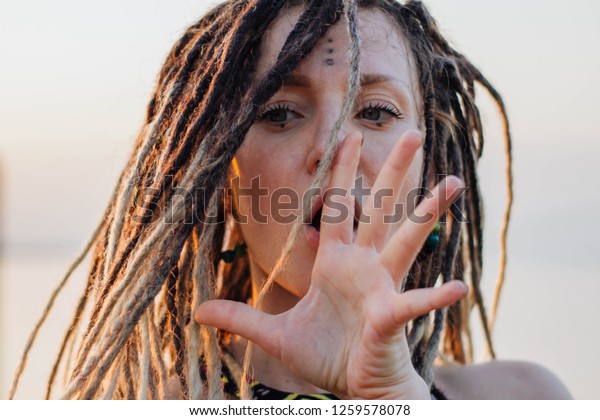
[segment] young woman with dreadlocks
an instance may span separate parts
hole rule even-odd
[[[87,249],[58,287],[57,294],[89,249],[94,248],[88,283],[64,339],[46,390],[49,398],[60,363],[76,347],[64,398],[348,398],[373,399],[464,398],[565,398],[569,394],[554,376],[533,364],[495,361],[474,366],[468,317],[474,307],[480,315],[490,356],[494,357],[490,329],[480,290],[482,266],[482,209],[475,166],[483,151],[483,130],[474,95],[479,84],[496,100],[505,123],[509,201],[503,232],[503,250],[510,211],[510,138],[502,99],[479,71],[445,41],[425,7],[416,0],[401,4],[391,0],[327,1],[230,0],[216,7],[185,32],[166,60],[148,108],[146,121],[107,210]],[[12,397],[39,325],[33,333],[13,386]],[[77,332],[89,306],[89,320],[79,341]]]

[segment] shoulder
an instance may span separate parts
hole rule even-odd
[[[572,399],[571,394],[557,376],[545,368],[535,363],[520,361],[492,361],[487,363],[459,366],[444,366],[435,368],[434,382],[439,389],[446,394],[449,399],[510,399],[531,400],[554,399]]]

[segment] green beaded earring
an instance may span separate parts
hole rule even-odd
[[[422,252],[426,257],[436,249],[440,242],[440,236],[442,229],[441,225],[438,221],[434,227],[432,231],[427,238],[424,245],[423,244]]]
[[[226,250],[221,253],[221,260],[226,263],[230,263],[234,262],[238,258],[244,256],[246,253],[246,246],[244,242],[240,242],[235,245],[233,249]]]

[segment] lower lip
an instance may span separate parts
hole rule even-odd
[[[304,225],[304,232],[306,240],[313,249],[318,250],[320,239],[320,231],[319,231],[311,225]],[[354,243],[357,238],[357,229],[356,226],[353,230],[353,235],[352,242]]]
[[[320,238],[320,233],[316,228],[311,225],[305,225],[304,227],[304,231],[305,237],[308,243],[313,249],[318,250]]]

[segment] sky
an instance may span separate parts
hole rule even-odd
[[[4,396],[21,348],[50,291],[97,223],[143,120],[146,105],[162,62],[174,41],[215,1],[109,1],[90,3],[63,0],[10,2],[2,0],[0,6],[0,238],[3,252],[0,261],[0,394]],[[531,360],[547,366],[563,380],[577,398],[600,398],[600,365],[595,356],[600,340],[594,320],[600,318],[600,244],[600,198],[595,164],[600,153],[599,83],[600,69],[600,2],[591,0],[553,1],[504,1],[434,0],[426,1],[444,34],[478,66],[502,94],[508,109],[513,137],[515,201],[509,240],[507,281],[494,337],[501,357]],[[489,298],[497,272],[499,228],[505,199],[503,142],[497,114],[484,94],[481,104],[487,129],[486,149],[479,166],[486,212],[485,261],[484,284]],[[35,353],[22,397],[41,397],[39,376],[44,377],[48,356]],[[52,354],[71,309],[59,310],[41,341]],[[76,282],[62,304],[66,309],[79,291]]]

